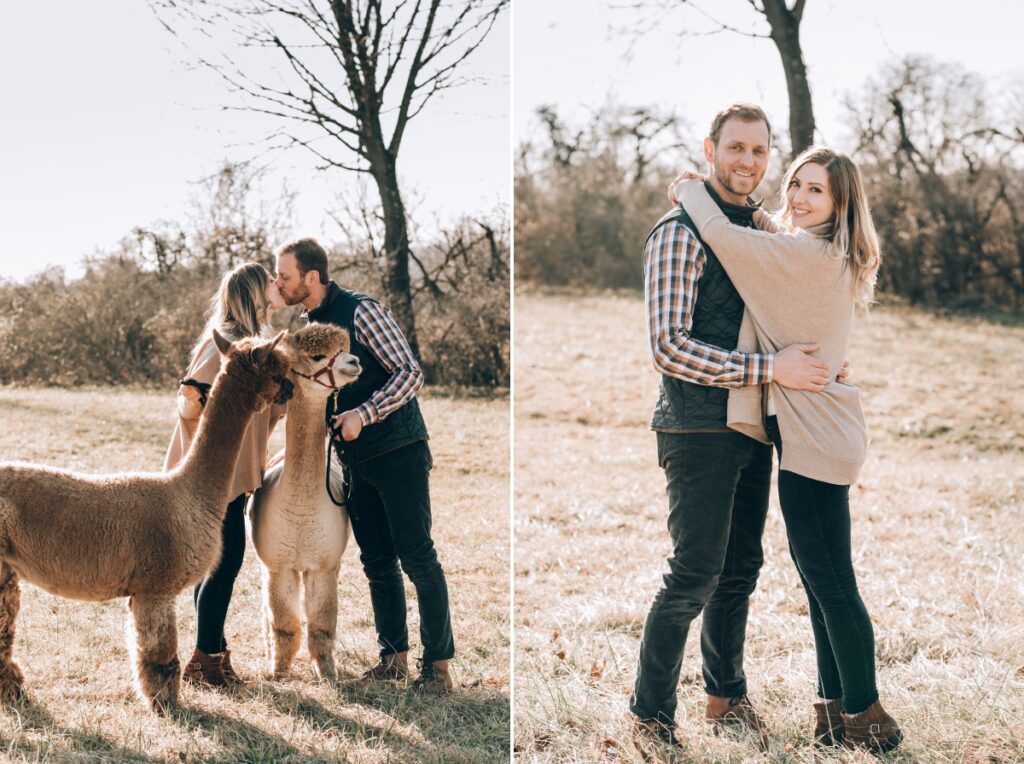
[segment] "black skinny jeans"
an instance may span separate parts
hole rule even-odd
[[[755,587],[763,559],[761,542],[768,506],[772,462],[771,447],[737,433],[657,433],[659,462],[666,475],[669,504],[668,527],[673,546],[668,571],[648,613],[644,628],[630,710],[639,717],[673,725],[677,701],[676,691],[689,625],[703,611],[701,645],[705,690],[710,696],[735,697],[747,694],[743,655],[749,598]]]
[[[224,651],[227,647],[224,631],[226,616],[233,590],[233,586],[242,565],[246,541],[244,515],[247,495],[241,494],[229,503],[222,527],[222,554],[219,562],[194,589],[194,603],[197,615],[197,632],[196,647],[204,653],[212,654]]]
[[[848,497],[849,486],[829,484],[780,469],[778,480],[779,500],[787,531],[790,551],[807,595],[817,657],[818,693],[824,699],[842,698],[843,711],[852,715],[865,710],[878,699],[875,677],[874,640],[872,624],[858,590],[851,556],[851,520]],[[781,458],[783,448],[776,417],[768,418],[768,432]]]
[[[420,636],[425,664],[454,657],[454,644],[446,580],[430,535],[432,523],[428,481],[432,460],[426,441],[419,441],[368,460],[346,471],[351,487],[347,505],[354,537],[361,550],[360,557],[369,586],[381,657],[409,649],[403,569],[416,589],[420,620]]]

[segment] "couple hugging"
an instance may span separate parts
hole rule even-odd
[[[867,435],[857,389],[845,383],[845,362],[855,309],[871,303],[880,253],[860,173],[848,156],[819,146],[800,153],[784,174],[778,218],[759,210],[748,198],[765,174],[771,148],[770,124],[762,108],[736,103],[716,114],[703,147],[710,176],[686,172],[670,184],[669,197],[680,204],[660,220],[649,235],[644,252],[645,297],[652,355],[663,380],[651,424],[657,435],[658,459],[667,479],[668,527],[673,546],[669,567],[645,621],[631,706],[634,740],[645,755],[660,747],[682,748],[675,729],[676,691],[689,624],[703,611],[701,642],[707,718],[717,729],[727,723],[752,730],[761,746],[767,746],[767,728],[749,702],[742,662],[748,605],[763,559],[761,541],[768,507],[773,446],[779,456],[778,493],[791,553],[808,600],[817,659],[816,743],[862,747],[877,753],[895,748],[903,739],[896,721],[882,709],[876,687],[873,628],[858,590],[851,557],[851,518],[847,494],[866,455]]]
[[[428,476],[432,465],[427,432],[415,395],[423,383],[423,374],[391,312],[371,297],[341,288],[329,278],[326,252],[315,240],[306,238],[288,244],[277,254],[275,278],[259,263],[245,263],[225,275],[211,303],[211,316],[194,349],[177,401],[178,420],[163,467],[169,471],[184,459],[195,436],[205,400],[201,386],[212,383],[220,368],[220,355],[214,343],[213,329],[231,340],[267,333],[271,311],[284,306],[302,304],[308,320],[346,328],[361,371],[357,381],[341,389],[330,401],[327,413],[338,443],[347,483],[345,505],[369,586],[379,649],[378,663],[363,674],[365,681],[404,680],[408,677],[408,637],[403,569],[415,587],[419,606],[422,670],[413,687],[429,692],[446,693],[453,689],[448,664],[455,652],[446,581],[432,541]],[[246,431],[232,481],[229,504],[222,528],[222,558],[193,591],[198,624],[195,649],[183,672],[184,679],[206,686],[220,686],[241,681],[231,665],[224,629],[227,610],[246,546],[244,512],[248,495],[260,488],[267,465],[267,444],[272,429],[287,409],[276,405],[257,413]]]

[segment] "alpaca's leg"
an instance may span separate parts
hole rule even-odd
[[[337,678],[334,655],[334,649],[337,620],[337,590],[338,566],[330,570],[307,571],[303,574],[304,602],[307,624],[307,645],[317,676],[321,679],[333,681]]]
[[[22,697],[23,675],[12,659],[12,654],[16,619],[20,606],[20,592],[17,574],[4,562],[0,567],[0,702],[7,703],[17,700]]]
[[[299,574],[293,570],[268,571],[265,578],[264,594],[265,600],[264,609],[269,615],[269,625],[271,657],[271,666],[274,676],[281,677],[287,673],[300,644],[301,626],[299,615]]]
[[[132,596],[128,603],[133,617],[134,639],[130,640],[135,671],[136,688],[141,698],[157,711],[166,711],[177,704],[180,682],[180,666],[177,653],[177,638],[175,604],[173,597],[158,597],[152,598]]]

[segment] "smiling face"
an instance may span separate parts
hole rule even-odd
[[[805,162],[793,175],[786,190],[786,208],[784,215],[788,216],[794,227],[808,228],[830,221],[835,213],[835,206],[827,169],[822,165],[815,162]]]
[[[706,137],[704,144],[705,159],[712,165],[711,185],[724,200],[736,204],[746,204],[747,196],[757,187],[766,172],[770,149],[770,136],[768,127],[762,120],[746,121],[736,117],[728,119],[723,125],[716,144]]]

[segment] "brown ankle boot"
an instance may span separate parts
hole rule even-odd
[[[767,728],[763,721],[751,705],[747,696],[728,698],[708,695],[705,717],[711,723],[716,734],[727,725],[739,729],[745,729],[754,733],[762,750],[767,750],[769,741]]]
[[[240,685],[244,684],[244,680],[239,676],[233,668],[230,661],[230,649],[225,649],[222,654],[221,669],[226,682],[233,685]]]
[[[902,733],[897,723],[883,708],[879,700],[864,711],[851,715],[842,712],[841,717],[844,727],[845,742],[848,747],[855,746],[865,748],[874,753],[882,753],[893,749],[899,745],[902,740]]]
[[[405,681],[408,677],[408,651],[404,651],[380,656],[378,663],[363,674],[362,679],[370,682],[391,680],[398,681]]]
[[[193,654],[186,664],[182,676],[185,680],[201,686],[214,687],[224,686],[226,682],[222,666],[223,653],[207,654],[195,647]]]
[[[656,719],[642,719],[630,713],[630,736],[636,749],[644,762],[656,762],[663,761],[665,752],[672,752],[681,753],[687,748],[677,736],[674,724],[668,724]]]
[[[844,742],[844,725],[841,716],[841,699],[835,699],[822,702],[815,702],[813,705],[816,717],[814,732],[814,739],[816,743],[826,746],[842,746]]]
[[[451,693],[454,688],[454,683],[450,676],[448,660],[439,660],[423,666],[420,674],[413,683],[413,688],[417,691],[439,695]]]

